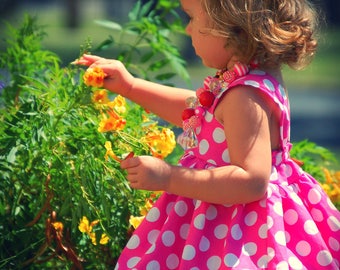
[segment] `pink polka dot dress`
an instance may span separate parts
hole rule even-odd
[[[201,126],[196,129],[198,143],[196,148],[187,149],[179,162],[179,166],[201,169],[207,169],[229,165],[230,163],[227,143],[222,125],[214,118],[213,112],[218,101],[228,90],[237,85],[248,85],[254,87],[254,91],[262,91],[281,109],[280,130],[281,149],[272,152],[272,171],[267,192],[263,199],[247,204],[219,205],[166,193],[161,196],[128,242],[119,259],[116,269],[136,269],[141,270],[174,269],[191,270],[218,269],[330,269],[339,269],[340,251],[340,214],[325,194],[316,180],[302,170],[289,156],[290,147],[289,138],[290,121],[288,100],[283,87],[273,78],[258,70],[252,70],[250,73],[232,82],[226,90],[219,94],[210,108],[204,112]]]

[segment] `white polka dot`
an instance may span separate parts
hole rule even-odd
[[[205,116],[205,120],[209,123],[213,120],[214,116],[214,115],[209,112],[207,112]]]
[[[299,259],[295,257],[290,257],[289,259],[288,257],[288,262],[291,268],[295,270],[299,270],[304,268],[303,265]]]
[[[227,148],[222,154],[222,160],[226,163],[230,163],[230,160],[229,151]]]
[[[246,255],[247,256],[252,256],[256,254],[257,250],[257,245],[255,243],[251,242],[249,242],[244,245],[242,249],[242,253]]]
[[[226,255],[224,259],[224,262],[227,267],[236,267],[238,266],[240,262],[237,256],[231,253],[230,253]]]
[[[158,208],[154,207],[152,208],[151,208],[146,217],[146,220],[150,222],[155,222],[159,219],[160,215],[160,212]]]
[[[141,259],[140,257],[132,257],[132,258],[128,260],[127,264],[128,268],[132,268],[134,267],[138,264]]]
[[[284,87],[281,85],[279,85],[279,90],[281,95],[285,100],[286,98],[286,93]]]
[[[314,208],[311,210],[311,214],[314,220],[318,222],[322,222],[324,219],[322,212],[318,209]]]
[[[186,239],[187,239],[190,227],[190,225],[188,224],[183,224],[180,229],[180,234],[181,238],[185,240]]]
[[[154,244],[152,244],[150,248],[147,250],[146,254],[151,254],[155,251],[156,247],[156,246],[155,242]]]
[[[173,208],[175,204],[174,202],[171,202],[167,205],[166,210],[167,215],[169,215],[173,209]]]
[[[328,243],[329,241],[329,245],[331,249],[335,251],[339,251],[340,249],[340,244],[338,240],[332,237],[330,237]]]
[[[199,135],[201,133],[202,127],[200,126],[196,128],[195,131],[196,135]]]
[[[331,230],[335,232],[339,231],[340,227],[340,222],[336,217],[332,216],[331,216],[327,219],[327,223]]]
[[[158,262],[154,260],[150,262],[147,264],[146,270],[160,270],[160,266],[159,262]]]
[[[275,234],[274,238],[275,236],[275,241],[279,244],[285,246],[286,244],[286,240],[285,233],[283,231],[279,231]]]
[[[233,220],[236,216],[238,212],[238,208],[235,208],[232,214],[232,218]]]
[[[318,229],[315,224],[312,220],[307,220],[304,224],[304,230],[307,234],[311,235],[315,235],[319,233]]]
[[[260,86],[260,84],[256,81],[250,80],[248,80],[244,82],[245,85],[254,86],[252,87],[259,88]]]
[[[184,248],[184,250],[182,255],[182,259],[184,260],[188,260],[188,261],[192,260],[195,256],[196,255],[196,251],[194,247],[191,245],[186,245]]]
[[[275,256],[276,254],[274,249],[269,247],[267,249],[268,261],[272,260]]]
[[[263,224],[259,229],[258,234],[261,239],[263,239],[267,238],[267,234],[268,230],[267,224]]]
[[[333,259],[331,253],[329,251],[323,250],[325,251],[320,251],[317,255],[317,259],[318,263],[322,266],[327,266],[332,263]]]
[[[281,202],[277,202],[273,205],[275,206],[273,207],[276,214],[280,215],[278,216],[283,216],[282,204]]]
[[[199,214],[194,220],[194,225],[196,229],[202,230],[204,228],[205,222],[205,215],[203,214]]]
[[[308,194],[308,199],[311,204],[318,204],[321,200],[322,197],[321,196],[320,192],[316,189],[311,189]]]
[[[155,243],[155,242],[159,235],[160,231],[158,230],[153,230],[149,232],[148,235],[148,242],[151,244]]]
[[[219,143],[223,143],[225,140],[226,139],[225,136],[224,130],[221,128],[216,128],[213,132],[212,136],[214,141],[219,144]]]
[[[214,220],[217,216],[217,210],[215,206],[212,205],[211,204],[207,210],[206,215],[206,219],[209,220]]]
[[[216,270],[220,269],[221,264],[222,262],[220,258],[221,257],[215,256],[213,256],[209,258],[207,262],[207,266],[209,270]]]
[[[166,262],[167,267],[172,270],[173,269],[177,269],[179,265],[179,259],[177,255],[175,254],[170,254],[167,259]]]
[[[311,248],[310,244],[306,241],[300,241],[296,246],[296,250],[299,255],[304,256],[304,257],[309,255],[311,251]]]
[[[270,80],[266,79],[264,80],[263,81],[263,82],[267,89],[273,92],[275,91],[275,88],[273,84]]]
[[[207,168],[212,168],[216,167],[217,164],[215,160],[210,159],[206,161],[209,163],[206,167]]]
[[[287,210],[284,214],[284,220],[287,224],[292,225],[294,225],[298,220],[298,214],[295,210],[291,209]]]
[[[274,221],[272,217],[271,216],[267,216],[267,229],[271,229],[273,226],[274,225]]]
[[[199,146],[199,152],[201,155],[205,155],[208,152],[209,148],[209,142],[206,140],[204,139],[200,141]]]
[[[289,270],[289,266],[287,262],[283,261],[279,263],[278,263],[276,267],[277,270]]]
[[[201,206],[202,202],[201,200],[193,200],[193,204],[195,208],[196,211],[200,206]]]
[[[290,193],[291,198],[295,201],[294,202],[298,204],[299,205],[303,205],[303,203],[301,199],[299,198],[297,194],[292,192],[293,193]]]
[[[287,231],[285,231],[286,244],[287,243],[289,243],[291,239],[290,233]]]
[[[255,211],[251,211],[253,212],[248,213],[245,218],[245,224],[248,226],[252,226],[256,223],[258,216],[256,212]]]
[[[139,236],[135,235],[133,235],[130,239],[127,244],[127,248],[130,249],[135,249],[139,246],[140,242],[140,240]]]
[[[214,234],[217,239],[222,239],[227,236],[228,229],[227,225],[223,224],[222,224],[220,225],[219,225],[215,228],[214,233]]]
[[[293,171],[292,167],[288,164],[284,164],[285,177],[286,176],[288,178],[292,175]]]
[[[176,212],[178,216],[182,217],[186,215],[188,210],[188,208],[187,204],[183,201],[178,201],[175,205],[175,212]]]
[[[202,236],[202,237],[199,244],[199,250],[203,252],[204,252],[208,251],[210,247],[210,243],[209,239],[204,236]]]
[[[267,267],[269,259],[267,255],[262,256],[259,260],[258,259],[257,266],[262,269],[263,268],[267,269]]]
[[[162,235],[162,241],[165,246],[170,247],[174,244],[175,240],[175,234],[171,231],[165,231]]]
[[[231,234],[234,240],[240,240],[242,238],[243,234],[241,229],[239,225],[237,224],[235,225],[231,228]]]

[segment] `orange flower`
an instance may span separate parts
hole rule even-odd
[[[83,77],[84,82],[87,86],[98,87],[102,87],[104,83],[105,74],[102,69],[98,67],[93,67],[95,68],[88,68],[84,74]]]
[[[125,127],[126,121],[126,120],[121,117],[112,110],[110,110],[108,111],[109,117],[107,117],[107,115],[103,113],[102,115],[103,117],[100,123],[99,124],[98,131],[102,133],[110,131],[114,131],[121,130]]]
[[[93,93],[92,100],[93,102],[98,104],[105,105],[103,104],[108,104],[110,101],[108,97],[107,91],[105,90],[97,90]]]
[[[175,137],[174,132],[167,128],[163,128],[160,132],[157,128],[149,132],[146,136],[142,138],[143,143],[144,142],[149,146],[153,156],[160,158],[164,158],[170,154],[172,152],[176,145]]]

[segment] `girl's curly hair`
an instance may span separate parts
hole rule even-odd
[[[225,37],[228,40],[226,46],[232,46],[238,49],[240,59],[247,63],[254,59],[256,59],[261,67],[279,67],[284,63],[295,69],[301,69],[310,63],[315,53],[317,46],[316,32],[318,23],[318,17],[314,8],[307,0],[201,0],[203,7],[206,11],[210,19],[209,31],[213,34]]]

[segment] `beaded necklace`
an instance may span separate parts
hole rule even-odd
[[[183,133],[179,135],[177,141],[185,150],[191,148],[196,147],[197,145],[196,129],[201,126],[202,120],[206,112],[213,104],[216,97],[221,93],[228,89],[229,85],[234,81],[239,78],[249,73],[249,66],[241,63],[236,63],[231,70],[225,70],[227,69],[217,71],[214,77],[210,76],[206,77],[204,81],[203,87],[196,89],[196,96],[190,97],[186,100],[186,104],[187,108],[182,112],[183,128]]]

